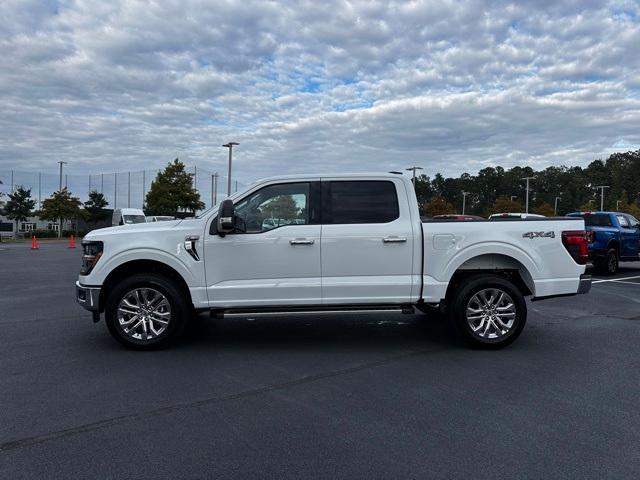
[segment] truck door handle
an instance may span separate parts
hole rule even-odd
[[[407,241],[407,237],[389,236],[383,238],[383,242],[386,243],[403,243]]]
[[[296,239],[292,239],[288,242],[292,245],[312,245],[315,243],[315,239],[297,238]]]

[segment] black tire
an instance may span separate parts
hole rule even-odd
[[[605,275],[613,275],[618,272],[619,264],[619,259],[617,251],[613,248],[610,248],[602,259],[598,259],[594,264],[595,269],[598,274]]]
[[[105,320],[109,331],[116,340],[127,348],[138,350],[152,350],[165,348],[175,343],[181,335],[190,317],[191,308],[184,294],[171,279],[161,275],[150,273],[148,274],[136,274],[122,280],[109,293],[106,301]],[[137,333],[128,333],[121,323],[118,317],[118,310],[120,303],[125,297],[132,298],[129,294],[137,289],[150,289],[146,291],[160,293],[168,301],[169,307],[162,313],[169,317],[168,323],[158,335],[148,339],[146,324],[144,330],[141,334],[142,338],[133,338]],[[162,329],[161,325],[154,323],[158,330]]]
[[[468,277],[459,284],[446,304],[449,316],[459,333],[468,345],[475,348],[490,349],[499,349],[511,344],[521,333],[526,323],[527,309],[523,294],[512,282],[500,276],[488,274],[481,274]],[[476,315],[470,313],[471,320],[467,318],[467,307],[481,307],[476,301],[488,296],[487,300],[492,300],[492,292],[496,292],[494,300],[495,304],[493,310],[487,308],[487,313],[481,308],[472,308],[479,311]],[[504,328],[499,326],[504,319]],[[472,328],[480,326],[477,331]],[[511,324],[507,330],[506,324]],[[499,296],[502,292],[506,296]]]

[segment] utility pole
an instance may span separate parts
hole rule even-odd
[[[414,190],[415,188],[416,170],[423,170],[423,168],[422,167],[414,166],[406,169],[407,171],[411,171],[413,172],[412,177],[412,182],[414,186]]]
[[[38,208],[41,209],[41,172],[39,172],[38,175]]]
[[[193,178],[194,180],[193,184],[193,188],[196,192],[197,190],[197,165],[194,165],[194,176]]]
[[[471,192],[468,192],[462,191],[463,198],[462,209],[462,215],[466,214],[465,213],[466,201],[466,196]]]
[[[604,192],[605,188],[610,188],[610,186],[604,185],[600,185],[595,187],[601,190],[601,198],[600,211],[603,211],[604,209]]]
[[[15,171],[11,170],[11,194],[15,193],[14,192],[14,172]]]
[[[619,211],[619,205],[621,202],[621,200],[616,200],[616,211]]]
[[[557,214],[557,212],[558,200],[559,200],[562,198],[558,196],[555,197],[554,206],[554,216],[558,215]]]
[[[104,181],[104,173],[101,173],[101,184],[100,193],[103,193]]]
[[[117,172],[115,172],[114,175],[114,210],[117,206]]]
[[[516,198],[518,197],[513,195],[511,197],[510,195],[510,199],[513,203],[515,197]]]
[[[239,143],[237,142],[228,142],[227,144],[221,145],[224,147],[229,149],[228,166],[227,190],[227,195],[230,196],[231,192],[231,182],[232,182],[231,178],[232,174],[232,154],[233,146],[235,145],[239,145]]]
[[[63,191],[62,190],[62,185],[63,165],[68,163],[64,161],[58,161],[59,165],[59,192]],[[59,224],[58,237],[60,238],[62,234],[62,218],[59,218]]]
[[[529,184],[530,180],[532,180],[536,178],[534,177],[525,177],[520,179],[526,181],[526,188],[525,207],[525,213],[529,213]]]
[[[129,170],[128,175],[128,198],[127,207],[130,208],[131,190],[131,173]]]

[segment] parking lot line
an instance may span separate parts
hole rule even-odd
[[[608,282],[617,282],[627,280],[640,279],[640,275],[637,276],[627,277],[611,279],[601,279],[593,281],[592,284]],[[634,283],[632,282],[626,282],[629,283]]]

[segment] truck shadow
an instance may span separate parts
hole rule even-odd
[[[270,348],[341,347],[355,347],[366,348],[371,345],[380,348],[422,348],[429,346],[464,347],[443,318],[437,316],[390,314],[361,315],[355,314],[342,315],[294,316],[250,318],[240,317],[225,319],[211,318],[207,315],[199,315],[193,318],[180,344],[194,346],[215,344],[216,348],[222,347],[255,349],[260,348]]]

